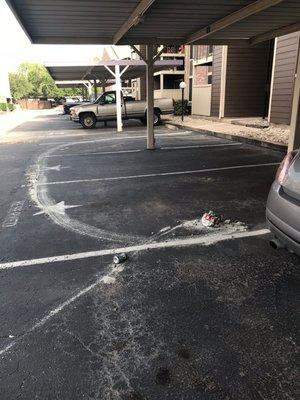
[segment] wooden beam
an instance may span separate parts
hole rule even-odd
[[[146,62],[146,57],[144,57],[140,50],[134,45],[129,46],[135,51],[133,52],[135,52],[139,55],[140,59]]]
[[[299,112],[300,104],[299,100],[300,96],[300,42],[298,42],[297,64],[295,74],[294,89],[293,94],[292,109],[291,116],[290,133],[288,145],[288,151],[297,150],[300,146],[300,110]]]
[[[134,10],[130,16],[127,20],[120,28],[115,35],[113,39],[113,44],[117,44],[120,40],[131,28],[133,26],[139,23],[142,19],[144,14],[148,9],[154,2],[156,0],[141,0],[137,7]]]
[[[260,12],[279,3],[284,0],[258,0],[244,7],[237,11],[201,29],[190,36],[186,40],[187,44],[193,43],[198,40],[202,38],[206,37],[231,25],[242,20]]]
[[[200,39],[194,42],[193,41],[193,45],[213,45],[217,46],[230,45],[235,45],[241,47],[249,47],[250,45],[249,39],[214,39],[207,37],[209,38]]]
[[[219,113],[219,119],[224,118],[225,112],[226,89],[227,71],[227,62],[228,50],[228,46],[223,46],[222,49],[222,54],[221,73],[220,92]]]
[[[293,24],[273,30],[257,36],[253,37],[249,40],[251,46],[259,43],[265,41],[281,36],[295,32],[296,32],[300,30],[300,22],[296,22],[298,23]]]
[[[272,106],[273,94],[274,84],[275,70],[276,62],[277,48],[277,44],[278,40],[279,39],[275,38],[273,51],[272,70],[271,74],[270,91],[269,98],[268,117],[268,122],[270,123],[271,118]]]
[[[165,51],[166,47],[167,46],[163,46],[161,50],[160,50],[156,56],[154,56],[154,62],[159,59],[159,58],[164,51]]]

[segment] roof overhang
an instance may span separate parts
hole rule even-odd
[[[300,0],[294,0],[184,0],[109,0],[12,0],[6,0],[14,14],[32,42],[42,44],[184,44],[228,44],[242,42],[246,45],[252,45],[271,38],[300,30]]]
[[[102,81],[109,80],[113,78],[111,71],[117,64],[122,68],[128,67],[122,76],[122,80],[137,78],[144,75],[146,68],[146,63],[142,60],[111,60],[109,61],[102,61],[91,63],[50,63],[45,65],[52,78],[56,81],[80,81],[89,80],[93,81],[94,79]],[[154,72],[166,70],[184,65],[182,60],[157,60],[154,64]]]
[[[56,86],[59,88],[82,88],[87,87],[90,83],[89,81],[77,80],[63,80],[61,81],[55,81]],[[105,86],[113,84],[115,82],[112,80],[108,80],[105,82]],[[102,86],[104,86],[104,83],[102,82],[97,81],[97,87],[99,83]]]

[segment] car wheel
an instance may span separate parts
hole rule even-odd
[[[154,119],[153,117],[154,126],[159,126],[161,123],[161,115],[158,111],[154,111]]]
[[[91,129],[95,127],[97,120],[94,114],[92,113],[86,113],[80,116],[80,122],[83,128],[87,129]]]
[[[161,124],[161,115],[158,111],[154,111],[153,122],[154,126],[157,126]],[[144,117],[140,119],[143,124],[143,125],[147,125],[147,116]]]

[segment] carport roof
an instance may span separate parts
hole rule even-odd
[[[65,44],[69,43],[96,44],[170,44],[199,43],[224,44],[241,39],[246,44],[255,43],[288,33],[300,30],[300,0],[294,0],[187,0],[42,0],[6,0],[25,31],[33,43]]]
[[[62,81],[55,81],[56,86],[60,88],[74,88],[74,87],[78,88],[82,88],[89,84],[89,81],[77,80],[64,80]],[[115,82],[112,80],[108,80],[104,83],[107,85],[113,84]],[[102,86],[102,83],[101,84]]]
[[[90,63],[56,63],[46,64],[45,66],[52,77],[56,81],[65,81],[88,80],[99,79],[104,80],[112,78],[112,75],[106,67],[113,69],[115,65],[119,65],[121,67],[129,66],[122,76],[122,79],[133,79],[142,76],[146,70],[146,63],[141,60],[112,60],[110,61],[102,61]],[[154,71],[158,71],[175,67],[182,66],[184,61],[178,60],[157,60],[154,64]]]

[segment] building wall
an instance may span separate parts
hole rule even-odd
[[[192,114],[206,116],[210,116],[211,114],[211,97],[212,85],[208,84],[207,85],[195,86],[193,87],[192,108]]]
[[[228,46],[227,61],[226,86],[225,97],[225,106],[224,117],[254,117],[266,115],[268,111],[267,104],[268,94],[266,94],[268,77],[268,67],[271,63],[269,59],[270,55],[270,41],[254,47]]]
[[[211,115],[214,116],[219,116],[220,93],[221,77],[222,54],[222,46],[214,46],[213,51],[213,55],[212,78],[212,82],[211,105]]]
[[[205,85],[208,84],[208,77],[209,67],[205,66],[198,65],[194,67],[194,79],[193,86]]]
[[[271,103],[270,122],[275,123],[290,124],[294,83],[297,54],[299,47],[299,41],[300,33],[296,32],[288,35],[283,36],[277,39],[277,45],[275,51],[275,57],[273,85],[273,90]]]
[[[190,58],[190,46],[185,46],[185,67],[184,76],[184,80],[186,84],[186,89],[185,87],[184,95],[185,99],[189,99],[189,79],[193,72],[191,67]]]
[[[181,90],[179,89],[160,89],[158,90],[154,90],[154,97],[155,99],[166,98],[170,98],[174,100],[180,100],[181,98]]]

